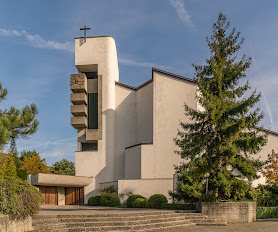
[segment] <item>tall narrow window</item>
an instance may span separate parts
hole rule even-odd
[[[98,94],[96,93],[90,93],[92,94],[88,94],[88,129],[98,129]]]

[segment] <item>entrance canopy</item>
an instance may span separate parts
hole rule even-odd
[[[39,174],[35,174],[28,178],[28,183],[35,186],[53,186],[72,187],[84,187],[88,185],[92,182],[92,178],[87,177],[73,176],[65,175],[55,174],[37,173]]]

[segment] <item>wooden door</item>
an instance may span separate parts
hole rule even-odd
[[[57,197],[57,187],[51,186],[39,186],[39,189],[42,195],[44,202],[43,204],[56,205],[58,204]]]
[[[67,187],[66,190],[66,205],[83,205],[84,203],[84,188],[74,187]]]

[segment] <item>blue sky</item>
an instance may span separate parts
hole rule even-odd
[[[7,108],[12,105],[21,108],[28,104],[35,103],[40,111],[38,117],[40,124],[38,132],[28,140],[17,140],[18,150],[37,150],[49,165],[64,158],[74,161],[74,153],[76,149],[76,130],[70,126],[70,90],[69,81],[70,75],[77,72],[74,63],[74,38],[83,35],[79,28],[85,25],[92,27],[87,36],[104,35],[111,35],[116,39],[119,60],[120,78],[121,82],[129,85],[136,86],[151,78],[151,66],[188,77],[193,79],[194,73],[192,63],[203,64],[209,55],[209,51],[204,38],[212,32],[212,26],[220,11],[226,15],[232,26],[240,30],[245,41],[240,53],[252,57],[252,65],[247,74],[252,87],[263,93],[260,106],[266,115],[261,125],[278,133],[278,77],[278,45],[277,41],[278,1],[233,0],[116,0],[57,0],[39,1],[35,0],[23,1],[8,1],[0,0],[0,80],[8,91],[7,101],[1,103],[1,108]]]

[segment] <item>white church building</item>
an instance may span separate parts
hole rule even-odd
[[[168,196],[168,191],[173,189],[174,182],[173,177],[175,172],[174,165],[178,165],[183,160],[174,151],[178,149],[173,140],[177,135],[181,122],[189,122],[189,118],[184,113],[184,103],[195,109],[200,109],[196,99],[197,84],[194,80],[153,68],[150,80],[137,87],[131,87],[120,82],[116,44],[114,38],[110,36],[95,36],[97,37],[75,38],[75,65],[79,74],[71,74],[71,111],[72,115],[71,124],[77,131],[77,150],[75,154],[76,177],[67,177],[62,175],[44,174],[32,175],[32,184],[39,186],[46,198],[45,202],[51,202],[57,204],[78,204],[87,203],[89,197],[98,194],[97,190],[104,186],[114,185],[118,190],[118,194],[127,192],[131,192],[148,197],[153,194],[160,193]],[[264,160],[273,149],[278,150],[278,133],[266,130],[269,134],[268,143],[257,156]],[[46,188],[51,189],[56,198],[51,201],[49,195],[51,191]],[[262,177],[255,183],[264,183],[266,179]]]

